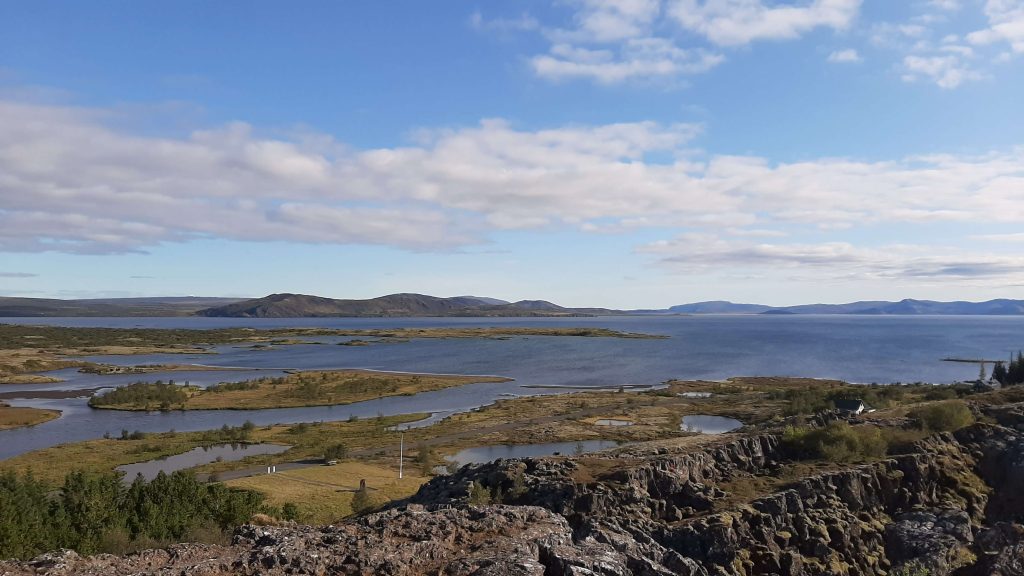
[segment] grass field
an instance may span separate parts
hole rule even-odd
[[[370,501],[377,505],[414,494],[429,478],[416,474],[414,470],[406,469],[403,479],[399,480],[397,469],[379,465],[348,461],[344,461],[335,466],[318,466],[227,481],[228,486],[254,490],[264,494],[268,505],[280,507],[288,503],[296,504],[299,511],[299,521],[316,524],[333,522],[353,513],[351,506],[354,492],[360,485],[360,480],[366,480]]]

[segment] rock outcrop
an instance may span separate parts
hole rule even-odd
[[[125,557],[99,556],[84,559],[70,552],[53,554],[25,563],[0,563],[2,574],[314,574],[374,574],[603,576],[844,575],[1024,575],[1024,405],[991,409],[988,415],[1000,424],[977,424],[957,432],[929,437],[908,454],[852,467],[826,467],[797,472],[777,437],[769,434],[734,438],[697,451],[680,448],[634,448],[627,452],[571,458],[515,459],[468,467],[429,482],[409,502],[354,520],[328,527],[241,527],[230,546],[180,545]]]

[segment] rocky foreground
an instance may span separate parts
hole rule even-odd
[[[979,424],[921,441],[910,453],[874,463],[792,476],[798,465],[789,460],[777,436],[765,434],[731,438],[697,451],[679,446],[636,448],[624,453],[573,458],[507,460],[462,469],[458,474],[433,479],[409,503],[346,523],[324,527],[241,527],[230,546],[181,545],[120,557],[104,555],[84,558],[70,552],[55,553],[24,563],[0,563],[0,574],[165,574],[170,575],[275,574],[600,575],[734,575],[891,574],[922,576],[1024,575],[1024,403],[984,409],[994,424]],[[501,501],[501,505],[469,505],[470,499]]]

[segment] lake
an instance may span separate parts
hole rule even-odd
[[[251,456],[273,454],[279,454],[288,450],[290,446],[271,444],[223,444],[196,448],[184,453],[143,462],[119,466],[115,469],[124,473],[124,482],[132,482],[139,473],[147,480],[151,481],[161,472],[167,474],[205,464],[221,461],[236,461]]]
[[[251,327],[261,329],[284,327],[376,328],[465,326],[583,326],[664,335],[669,339],[633,339],[562,337],[518,337],[510,339],[415,339],[407,343],[360,346],[336,346],[340,338],[317,338],[318,343],[258,349],[245,346],[217,346],[217,355],[102,356],[89,359],[114,364],[195,363],[248,368],[247,372],[204,372],[148,374],[144,379],[185,380],[202,385],[277,373],[284,368],[311,369],[345,368],[508,376],[514,382],[477,384],[411,396],[378,399],[344,406],[247,411],[202,411],[150,413],[92,410],[83,399],[11,399],[10,404],[63,410],[62,418],[34,427],[0,432],[0,459],[61,443],[119,434],[122,429],[148,431],[211,429],[251,421],[258,425],[427,412],[436,418],[486,405],[502,397],[572,393],[566,386],[656,385],[668,379],[722,379],[743,374],[835,378],[858,383],[924,382],[945,383],[977,377],[975,364],[941,362],[942,357],[1003,358],[1024,346],[1024,317],[912,316],[711,316],[556,318],[388,318],[338,319],[130,318],[13,318],[0,322],[68,326],[186,328]],[[143,378],[139,376],[101,376],[60,371],[69,382],[44,385],[49,389],[83,389],[120,385]],[[31,386],[6,387],[2,390],[43,389]]]

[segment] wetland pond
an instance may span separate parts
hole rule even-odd
[[[631,420],[608,418],[603,418],[595,421],[594,424],[598,426],[631,426],[634,424]]]
[[[683,417],[679,428],[684,431],[705,434],[720,434],[729,432],[738,429],[744,425],[741,421],[734,419],[725,417],[709,415],[688,415]]]
[[[169,473],[219,461],[235,461],[250,456],[284,453],[292,446],[262,443],[260,444],[225,444],[196,448],[181,454],[138,463],[119,466],[115,469],[125,473],[124,480],[131,483],[140,472],[147,481],[154,479],[160,472]]]

